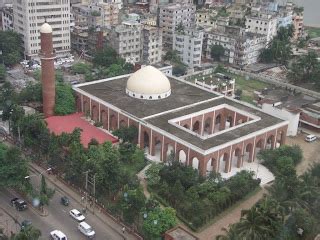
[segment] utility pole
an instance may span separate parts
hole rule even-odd
[[[85,187],[85,192],[86,190],[85,197],[85,209],[87,209],[87,205],[88,191],[88,177],[89,171],[86,171],[85,174],[86,174]]]
[[[86,176],[85,188],[86,192],[85,199],[85,207],[87,210],[88,196],[88,184],[90,184],[93,190],[93,212],[94,214],[95,200],[95,195],[96,191],[95,184],[95,180],[96,174],[94,174],[90,179],[89,176],[89,171],[85,171],[87,172],[84,172]]]

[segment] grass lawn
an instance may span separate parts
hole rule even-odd
[[[313,38],[320,37],[320,28],[309,27],[307,28],[306,29],[306,30],[310,37]]]
[[[241,89],[242,91],[241,100],[249,103],[253,104],[254,96],[254,91],[263,89],[264,88],[270,87],[271,85],[258,80],[252,79],[250,79],[246,80],[245,77],[237,75],[232,75],[233,78],[235,78],[235,89]]]

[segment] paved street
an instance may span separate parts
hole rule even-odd
[[[45,207],[49,214],[45,217],[38,215],[40,214],[30,207],[25,211],[19,212],[14,209],[10,204],[10,200],[13,196],[13,194],[7,191],[1,191],[0,196],[0,205],[12,216],[17,219],[20,224],[23,220],[27,219],[31,220],[34,226],[42,230],[42,237],[39,239],[49,239],[49,232],[55,229],[58,229],[65,233],[70,240],[77,240],[86,239],[84,235],[81,234],[77,228],[77,223],[74,219],[69,216],[69,210],[75,208],[81,210],[81,206],[75,200],[71,198],[70,205],[66,207],[60,204],[60,198],[64,195],[60,190],[56,189],[56,192],[54,196],[50,201],[50,205]],[[86,222],[90,224],[94,229],[96,233],[96,239],[105,240],[109,239],[112,240],[123,239],[123,237],[116,231],[109,227],[92,214],[88,213],[86,216]],[[33,177],[34,181],[41,179],[37,177]],[[52,185],[48,182],[47,182],[50,188]]]

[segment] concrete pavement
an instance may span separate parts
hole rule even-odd
[[[46,207],[49,213],[48,217],[53,216],[57,218],[61,217],[61,211],[65,213],[64,218],[69,218],[68,211],[73,208],[80,210],[84,207],[81,202],[81,195],[77,192],[67,186],[63,183],[54,175],[43,173],[50,188],[52,186],[56,189],[56,193],[51,201],[49,206]],[[106,240],[108,239],[112,240],[135,239],[143,239],[136,235],[129,233],[127,230],[123,235],[122,229],[123,225],[119,224],[115,220],[101,212],[97,208],[92,215],[93,209],[88,206],[88,209],[86,217],[88,221],[87,222],[93,227],[96,232],[96,239]],[[71,201],[71,206],[67,207],[63,207],[60,203],[60,198],[65,195],[68,196]],[[31,164],[32,168],[31,167],[32,171],[36,171],[38,173],[43,172],[43,169],[35,164]],[[74,234],[71,231],[70,234]],[[81,239],[80,237],[75,239]],[[78,231],[76,228],[75,226],[76,231]]]

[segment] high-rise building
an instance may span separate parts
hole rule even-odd
[[[186,30],[195,25],[195,18],[196,6],[192,4],[170,4],[166,5],[160,6],[159,21],[159,26],[163,28],[163,40],[164,46],[170,48],[172,47],[173,39],[173,35],[175,30],[178,25],[183,25],[183,26]]]
[[[64,56],[70,52],[70,0],[13,0],[14,26],[14,30],[22,35],[22,39],[24,44],[24,55],[28,58],[37,58],[40,50],[40,38],[39,31],[42,24],[46,21],[50,24],[53,30],[53,46],[55,51],[58,56]]]
[[[141,60],[143,64],[149,65],[158,63],[161,61],[162,53],[162,29],[154,26],[144,25],[142,29],[141,36],[142,51]]]
[[[176,50],[182,62],[186,64],[191,68],[195,67],[196,66],[201,66],[202,45],[203,43],[203,32],[195,29],[187,29],[185,30],[179,31],[175,31],[174,35],[173,36],[173,50]]]

